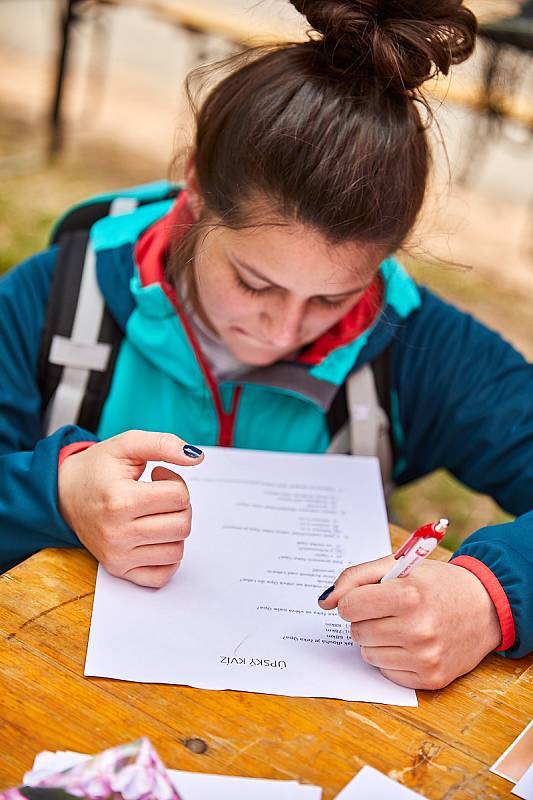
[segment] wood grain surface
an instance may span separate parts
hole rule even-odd
[[[324,787],[323,800],[330,800],[367,763],[433,800],[465,800],[510,797],[511,784],[487,770],[533,717],[533,659],[512,660],[493,655],[485,659],[474,671],[442,691],[418,692],[418,709],[324,699],[302,699],[229,691],[209,691],[180,686],[152,685],[82,677],[97,567],[90,554],[79,550],[45,550],[0,577],[0,790],[19,782],[38,751],[68,749],[91,753],[145,735],[150,738],[168,767],[195,771],[279,779],[295,779]],[[392,528],[393,543],[401,541],[402,533]],[[441,549],[436,556],[445,561],[450,554]]]

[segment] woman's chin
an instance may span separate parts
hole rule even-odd
[[[237,348],[231,348],[234,356],[242,362],[251,366],[258,367],[271,365],[282,358],[282,354],[265,351],[261,352],[252,348],[241,347]]]
[[[232,341],[226,341],[226,344],[235,358],[244,363],[254,367],[266,366],[274,363],[284,357],[284,353],[267,348],[257,347],[249,343],[232,339]]]
[[[224,337],[226,345],[237,359],[245,363],[256,367],[269,365],[276,362],[284,357],[284,352],[255,342],[252,336],[240,330],[232,330],[230,336]]]

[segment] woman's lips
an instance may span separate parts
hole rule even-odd
[[[256,345],[268,349],[272,349],[272,345],[263,342],[252,335],[242,328],[238,326],[234,326],[234,330],[239,334],[243,336],[252,341]]]
[[[239,326],[232,326],[232,330],[244,337],[258,347],[269,351],[273,351],[276,353],[282,354],[286,352],[286,348],[280,348],[278,345],[260,340]],[[291,345],[289,352],[296,352],[302,345]]]

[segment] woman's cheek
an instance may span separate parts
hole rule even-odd
[[[217,301],[220,306],[220,314],[228,321],[243,319],[254,317],[259,315],[265,303],[260,301],[257,297],[252,297],[243,292],[237,287],[230,286],[220,290]]]

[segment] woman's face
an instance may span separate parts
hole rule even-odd
[[[285,223],[237,230],[221,227],[212,228],[197,244],[194,259],[194,276],[201,316],[220,337],[235,357],[247,364],[259,366],[273,363],[309,344],[342,318],[351,307],[356,304],[375,276],[386,251],[376,245],[352,243],[332,245],[312,229],[295,223]]]

